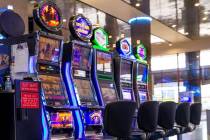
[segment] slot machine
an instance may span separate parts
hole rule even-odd
[[[110,52],[109,48],[107,48],[108,42],[108,36],[104,29],[99,27],[93,30],[93,35],[91,40],[93,45],[93,54],[92,73],[92,79],[94,87],[95,87],[97,96],[99,101],[99,105],[103,107],[108,103],[113,102],[118,100],[118,96],[114,80],[113,59],[113,53]]]
[[[136,58],[136,62],[134,66],[134,76],[133,80],[134,92],[138,105],[139,105],[144,102],[149,100],[148,91],[148,67],[146,59],[147,59],[147,53],[146,49],[142,43],[139,43],[134,49],[134,54]]]
[[[97,99],[96,94],[91,78],[92,75],[91,70],[93,50],[90,40],[92,36],[92,25],[90,21],[82,15],[78,15],[70,18],[69,24],[69,28],[72,36],[71,42],[64,44],[64,53],[62,69],[63,76],[65,83],[68,88],[68,91],[71,96],[69,101],[74,103],[74,105],[80,107],[80,111],[76,112],[77,116],[76,116],[78,124],[75,127],[75,132],[79,138],[83,138],[89,136],[91,132],[100,133],[102,126],[102,113],[101,108]]]
[[[135,98],[133,88],[133,70],[134,66],[135,58],[132,53],[132,49],[130,44],[127,38],[123,38],[119,40],[118,40],[116,44],[116,48],[114,60],[114,75],[117,91],[119,95],[120,100],[129,100],[136,101]]]
[[[35,33],[35,53],[34,57],[31,57],[30,64],[30,68],[34,73],[35,79],[41,82],[42,94],[42,101],[43,107],[42,114],[42,118],[44,130],[43,138],[44,140],[53,139],[68,138],[72,137],[73,129],[74,128],[73,124],[73,115],[72,110],[77,109],[69,101],[67,92],[63,82],[60,69],[61,69],[61,65],[63,41],[63,36],[57,35],[59,31],[60,32],[62,24],[62,16],[60,11],[56,4],[52,2],[43,2],[34,9],[33,14],[35,22],[39,26],[41,30]]]

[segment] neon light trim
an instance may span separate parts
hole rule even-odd
[[[134,54],[138,61],[145,63],[147,63],[146,59],[147,57],[147,52],[145,47],[142,43],[138,45],[135,49],[135,54]]]
[[[45,108],[42,108],[42,119],[43,133],[43,140],[48,140],[49,132],[48,130],[48,126],[46,120],[45,114],[43,110]]]
[[[94,28],[93,35],[93,39],[92,41],[94,45],[94,48],[101,50],[108,51],[110,50],[107,48],[108,42],[108,36],[106,32],[105,32],[103,28],[96,28],[95,30]]]
[[[145,17],[147,16],[143,17],[137,17],[129,19],[128,23],[130,24],[135,21],[138,21],[148,23],[152,22],[152,18],[150,17]]]

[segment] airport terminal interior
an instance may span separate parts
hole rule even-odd
[[[210,0],[204,0],[0,0],[0,104],[1,136],[7,140],[116,140],[210,140]]]

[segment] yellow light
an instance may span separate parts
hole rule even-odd
[[[138,7],[140,6],[140,3],[136,3],[135,6]]]

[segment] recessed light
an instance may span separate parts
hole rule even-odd
[[[173,44],[171,43],[169,43],[170,48]]]
[[[204,11],[204,14],[207,15],[210,13],[208,11]]]
[[[204,21],[208,19],[209,18],[206,16],[201,19]]]
[[[78,8],[77,13],[82,14],[83,13],[83,9],[82,8]]]
[[[138,7],[140,6],[140,3],[136,3],[135,6]]]
[[[13,5],[7,5],[7,9],[12,10],[14,9]]]
[[[173,24],[172,27],[174,28],[178,25],[175,24]]]
[[[183,33],[186,35],[189,35],[189,33],[187,32]]]
[[[109,38],[112,38],[111,34],[110,36],[109,34]]]
[[[63,22],[66,22],[68,20],[64,19],[63,18]]]
[[[196,7],[200,6],[200,3],[198,2],[193,5]]]

